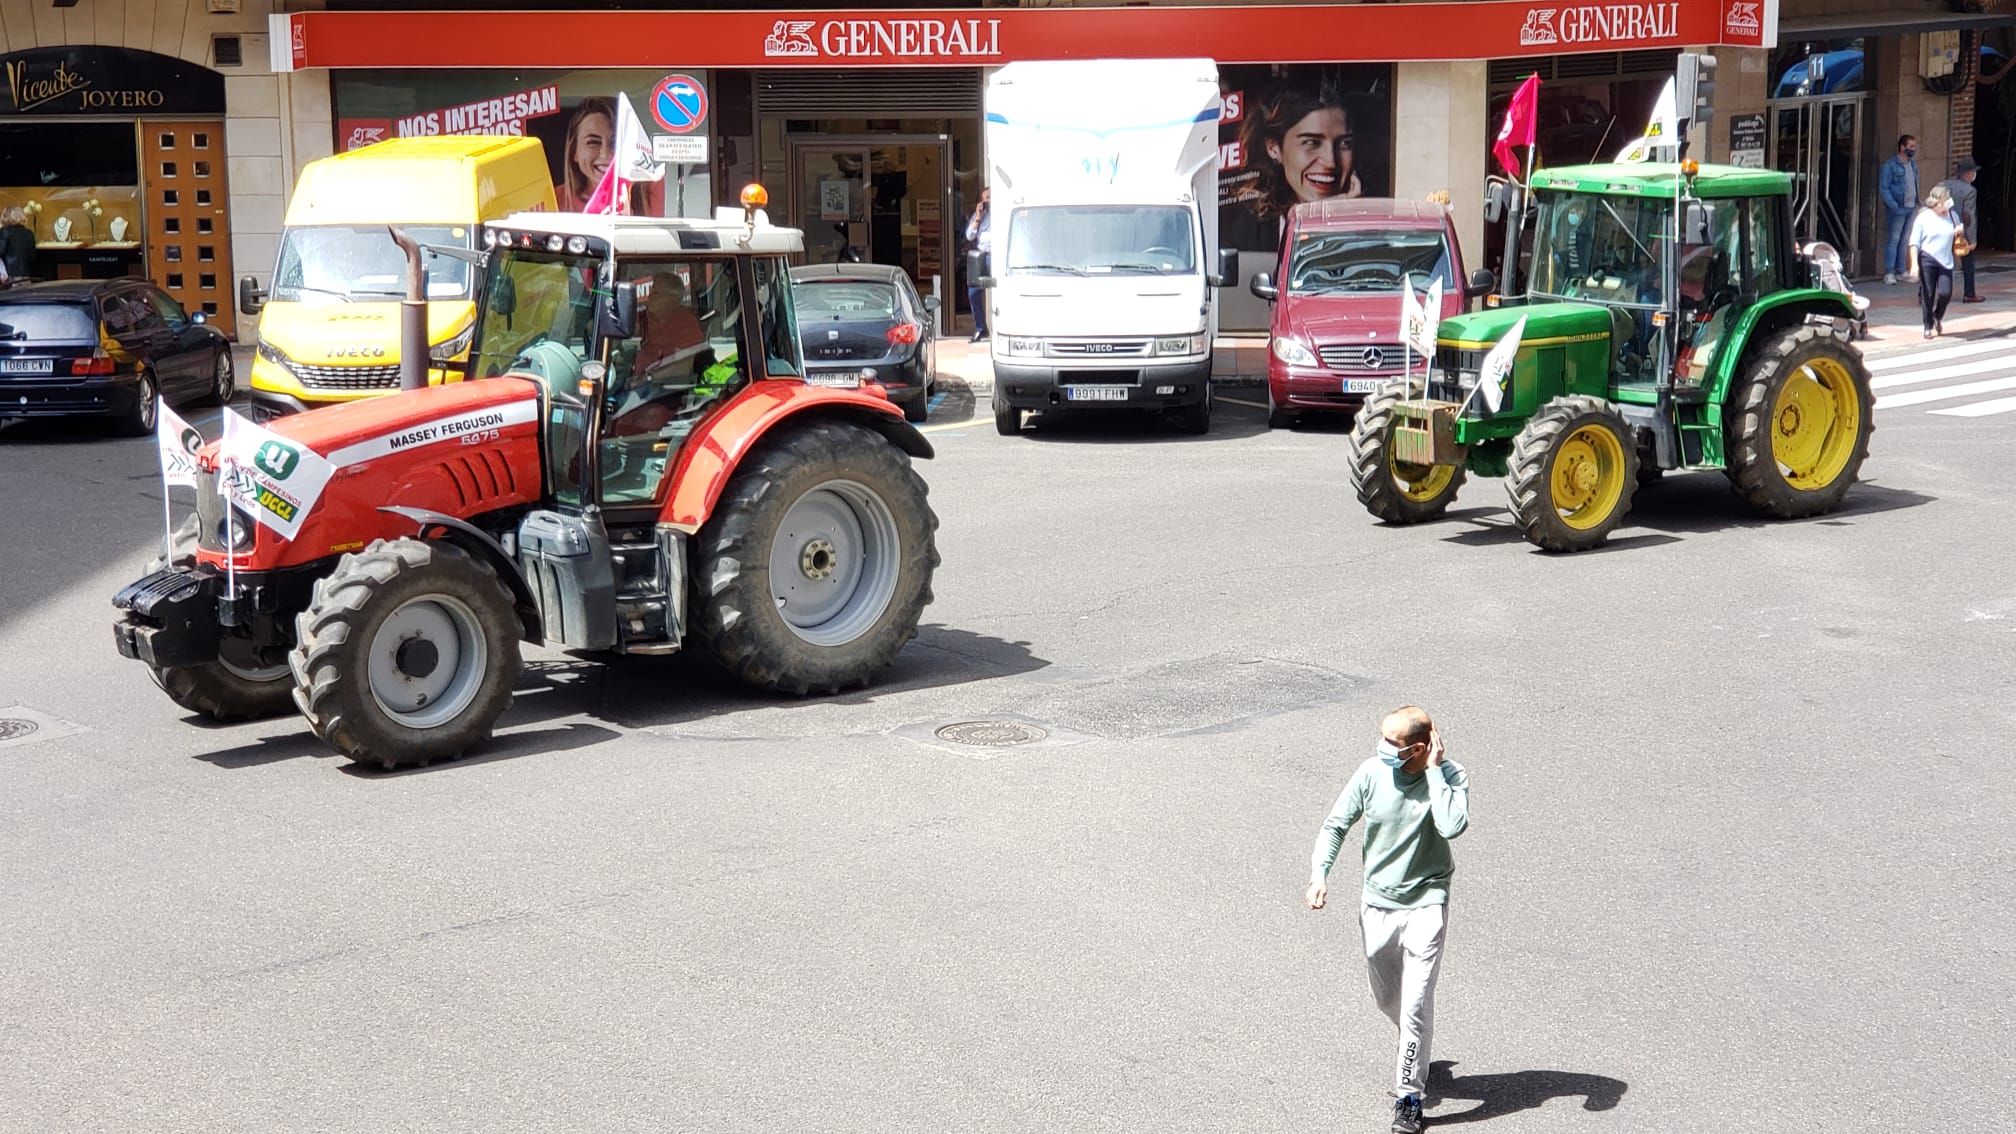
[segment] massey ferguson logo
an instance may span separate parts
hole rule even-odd
[[[885,18],[814,21],[804,20],[777,20],[763,42],[764,56],[774,58],[876,58],[901,59],[980,58],[1000,57],[1000,19],[975,19]]]
[[[1575,6],[1563,8],[1530,9],[1520,31],[1520,45],[1524,47],[1586,43],[1624,43],[1651,40],[1671,40],[1677,38],[1677,26],[1680,4],[1675,0],[1665,2]],[[1754,11],[1757,5],[1746,0],[1737,0],[1736,7],[1749,6]],[[1729,18],[1735,20],[1735,11],[1732,7]]]
[[[1746,36],[1754,36],[1761,35],[1761,17],[1759,11],[1759,3],[1754,0],[1737,0],[1729,5],[1724,26],[1729,33]]]
[[[349,345],[345,346],[331,346],[326,353],[326,357],[330,359],[361,358],[383,358],[387,353],[387,349],[381,345]]]

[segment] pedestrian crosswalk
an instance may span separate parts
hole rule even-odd
[[[2016,412],[2016,338],[1997,338],[1954,343],[1937,341],[1905,351],[1875,356],[1867,361],[1878,411],[1922,407],[1921,412],[1950,417],[1973,418]]]

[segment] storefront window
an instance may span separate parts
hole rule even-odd
[[[142,231],[139,161],[134,126],[130,123],[77,123],[59,125],[0,124],[0,215],[13,217],[32,234],[37,252],[28,274],[46,279],[69,274],[121,275],[139,273]],[[82,269],[94,263],[101,269],[88,274]]]

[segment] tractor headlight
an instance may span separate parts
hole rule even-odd
[[[256,536],[256,526],[253,518],[239,508],[231,507],[227,516],[218,521],[215,541],[218,546],[223,547],[234,553],[242,553],[252,549]]]
[[[1272,339],[1271,350],[1275,357],[1288,365],[1313,367],[1319,365],[1319,360],[1315,354],[1308,346],[1296,339],[1283,336],[1277,336]]]
[[[1159,355],[1193,355],[1202,353],[1205,348],[1205,336],[1200,334],[1190,336],[1171,338],[1158,338],[1155,342],[1155,352]]]
[[[587,241],[585,237],[575,236],[567,239],[566,249],[569,254],[580,255],[587,251]]]
[[[449,340],[429,348],[430,359],[438,363],[445,363],[453,361],[467,352],[472,342],[475,325],[473,321]]]

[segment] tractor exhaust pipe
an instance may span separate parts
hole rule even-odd
[[[399,337],[400,361],[399,388],[403,390],[421,389],[428,385],[429,342],[425,271],[421,246],[398,227],[390,226],[388,231],[407,257],[407,294],[401,305]]]

